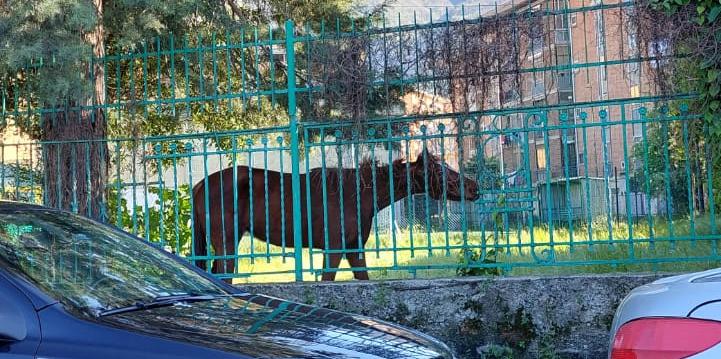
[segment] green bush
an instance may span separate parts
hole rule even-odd
[[[139,198],[134,209],[127,199],[119,196],[117,189],[109,190],[107,217],[108,222],[157,244],[174,253],[184,256],[190,255],[191,251],[192,228],[191,223],[191,201],[189,185],[181,185],[176,189],[153,187],[147,189],[149,202],[146,210],[144,197]]]

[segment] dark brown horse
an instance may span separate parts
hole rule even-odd
[[[354,278],[367,280],[366,261],[362,252],[370,233],[372,222],[376,212],[391,205],[391,197],[395,202],[413,194],[428,192],[430,198],[458,201],[463,197],[468,200],[478,199],[478,183],[466,178],[463,183],[465,193],[461,193],[461,175],[439,161],[437,157],[426,152],[420,154],[415,162],[395,161],[390,165],[378,165],[370,161],[363,162],[358,169],[314,169],[307,174],[300,174],[302,229],[302,244],[304,248],[312,247],[317,249],[346,250],[345,256],[354,272]],[[239,237],[250,231],[252,218],[254,237],[278,246],[293,247],[293,195],[291,185],[291,175],[261,169],[238,166],[237,171],[237,232]],[[195,247],[195,255],[204,256],[208,254],[205,229],[210,228],[210,241],[216,256],[225,255],[232,256],[236,254],[235,247],[233,169],[228,168],[212,174],[208,178],[196,184],[193,190]],[[323,280],[333,280],[343,254],[335,252],[324,255],[324,267]],[[212,273],[235,273],[234,259],[218,259],[213,262]],[[310,187],[311,227],[310,238],[308,231],[308,207],[307,194]],[[323,205],[323,178],[325,174],[326,212]],[[198,260],[195,264],[204,269],[207,265],[207,260]],[[391,175],[393,179],[393,196],[391,196]],[[206,195],[210,211],[206,213]],[[281,224],[285,220],[285,234]],[[206,214],[211,224],[206,224]],[[252,181],[252,199],[250,189]],[[327,225],[327,240],[325,229]]]

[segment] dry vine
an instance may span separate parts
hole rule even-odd
[[[504,93],[509,90],[522,90],[521,73],[526,56],[531,49],[529,43],[533,36],[548,36],[539,32],[542,16],[511,13],[507,15],[448,23],[443,26],[428,27],[420,29],[408,27],[397,31],[378,31],[373,29],[350,36],[327,36],[311,43],[307,50],[313,56],[308,65],[308,83],[323,87],[312,103],[306,104],[312,117],[318,119],[350,119],[358,123],[382,115],[389,115],[402,93],[427,92],[449,100],[453,112],[467,112],[489,106],[496,98],[496,92]],[[405,108],[405,114],[423,113],[421,108]]]

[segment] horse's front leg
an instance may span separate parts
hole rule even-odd
[[[338,253],[330,253],[332,254],[325,253],[323,258],[324,264],[324,270],[322,276],[322,281],[334,281],[337,272],[334,270],[328,270],[331,269],[337,269],[339,266],[342,258],[342,254]]]
[[[367,270],[367,266],[365,256],[362,252],[354,252],[346,255],[348,260],[349,264],[353,271],[354,277],[357,280],[369,280],[369,276]]]
[[[216,241],[218,245],[215,245],[217,255],[221,255],[225,257],[232,256],[235,258],[221,259],[216,259],[213,263],[212,272],[218,274],[230,274],[232,275],[236,273],[236,265],[238,260],[237,256],[236,243],[234,236],[233,225],[233,220],[226,220],[225,236],[225,240]],[[227,283],[232,284],[232,278],[226,278],[222,279]],[[239,242],[242,238],[242,232],[240,232],[238,240]],[[222,238],[222,233],[220,233],[220,237]]]

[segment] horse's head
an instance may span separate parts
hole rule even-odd
[[[420,193],[427,192],[431,198],[438,200],[444,199],[444,184],[445,186],[445,198],[454,201],[461,201],[462,197],[469,201],[473,201],[479,198],[479,186],[475,181],[461,175],[444,163],[437,157],[424,150],[410,166],[410,170],[413,181],[413,193]]]

